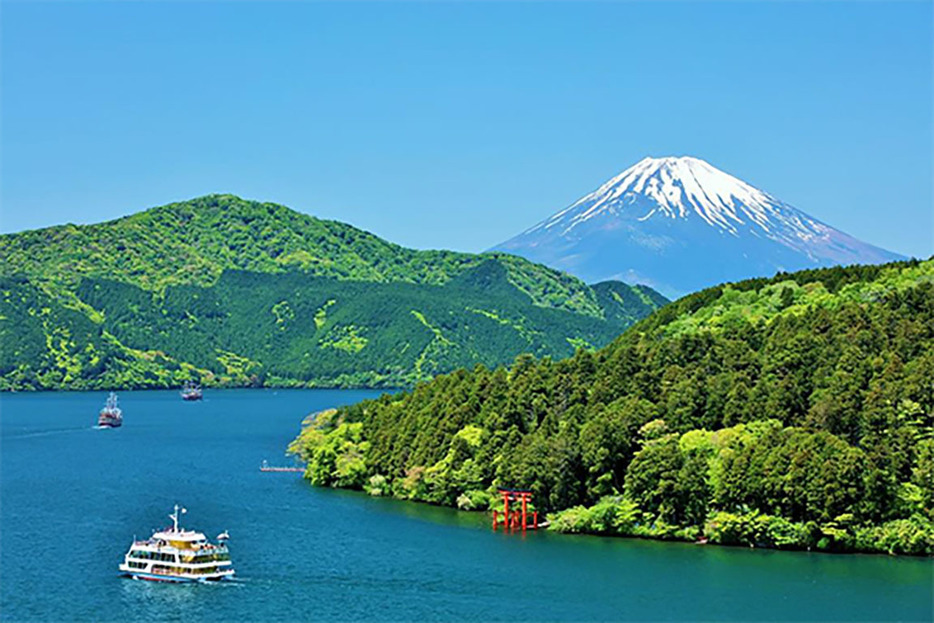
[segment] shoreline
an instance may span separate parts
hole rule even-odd
[[[412,388],[410,386],[372,385],[327,385],[326,384],[309,386],[277,385],[263,385],[259,386],[247,385],[202,385],[203,390],[343,390],[371,390],[404,391]],[[0,397],[7,395],[24,394],[30,395],[48,393],[110,392],[178,391],[181,386],[149,387],[141,387],[125,386],[121,387],[101,386],[102,387],[64,388],[32,388],[0,389]]]
[[[786,547],[772,547],[766,544],[724,543],[707,540],[703,543],[697,540],[670,535],[626,534],[607,532],[579,531],[564,531],[555,528],[554,515],[568,509],[545,514],[549,526],[536,529],[526,529],[525,534],[541,532],[573,537],[594,537],[618,539],[628,539],[646,542],[660,542],[734,549],[752,549],[760,551],[850,556],[858,555],[873,556],[884,556],[901,559],[916,560],[934,559],[934,554],[916,554],[860,549],[826,549],[815,547],[790,546]],[[357,494],[369,498],[390,500],[450,510],[458,514],[462,513],[491,516],[491,510],[468,510],[424,500],[410,499],[388,495],[373,495],[359,488],[314,485],[302,474],[301,479],[315,489],[340,491]],[[673,527],[677,530],[686,530],[697,529],[702,537],[704,528],[697,526]],[[522,529],[506,532],[506,534],[524,535]],[[494,533],[503,534],[502,528]]]

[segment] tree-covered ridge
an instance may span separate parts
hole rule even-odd
[[[27,278],[0,278],[0,340],[0,389],[25,389],[135,387],[174,387],[192,378],[209,385],[342,386],[405,386],[460,367],[481,363],[492,367],[510,362],[519,352],[568,357],[576,347],[606,344],[648,309],[644,306],[608,304],[607,320],[536,305],[509,281],[505,266],[491,259],[440,285],[358,282],[310,276],[302,272],[268,273],[227,270],[210,286],[168,285],[159,293],[113,279],[85,278],[68,295],[51,296]],[[615,287],[629,292],[624,283]]]
[[[175,360],[164,353],[150,349],[133,349],[122,343],[102,326],[103,316],[75,297],[71,305],[65,304],[24,278],[0,278],[0,390],[74,388],[79,389],[134,387],[175,387],[190,379],[211,378],[211,371],[197,369],[187,362]],[[220,384],[229,379],[219,378]]]
[[[472,254],[404,249],[346,224],[314,218],[275,204],[248,201],[229,195],[214,195],[156,208],[110,222],[84,226],[69,225],[0,236],[0,337],[5,338],[0,358],[0,389],[74,389],[108,387],[172,387],[192,378],[211,385],[342,386],[407,385],[462,366],[504,364],[521,352],[566,357],[577,347],[599,347],[667,301],[649,288],[612,282],[591,288],[574,277],[504,254]]]
[[[534,304],[603,317],[594,292],[579,279],[503,252],[479,255],[446,251],[420,251],[400,247],[369,233],[340,222],[318,219],[276,204],[250,201],[231,195],[211,195],[151,209],[113,221],[90,225],[66,225],[0,236],[0,254],[3,276],[24,275],[35,280],[49,281],[72,289],[83,276],[113,279],[158,292],[171,285],[186,284],[208,286],[216,282],[224,270],[233,269],[270,273],[301,271],[316,276],[345,280],[386,283],[395,282],[441,285],[491,259],[506,267],[510,283],[530,296]],[[657,295],[648,288],[637,288],[651,297]]]
[[[835,308],[846,302],[870,302],[882,300],[886,295],[915,287],[922,283],[934,283],[930,261],[878,265],[852,266],[845,269],[814,269],[792,274],[781,273],[771,278],[760,278],[714,287],[684,297],[664,311],[647,320],[640,329],[647,330],[664,325],[666,335],[702,330],[719,330],[732,325],[741,326],[745,323],[771,322],[775,318],[803,313],[815,307]]]
[[[640,285],[631,285],[617,281],[604,281],[591,286],[596,295],[598,304],[607,320],[620,322],[627,326],[645,316],[643,311],[648,309],[653,311],[659,309],[670,302],[659,293],[649,287]]]
[[[492,486],[530,488],[540,509],[552,511],[553,526],[561,530],[686,539],[705,537],[712,542],[934,554],[934,259],[872,267],[859,266],[806,271],[709,289],[672,303],[632,327],[610,345],[594,353],[582,350],[564,361],[519,357],[510,369],[478,367],[439,377],[408,392],[361,403],[309,422],[291,448],[309,462],[306,474],[315,484],[363,488],[372,492],[467,508],[486,508]]]

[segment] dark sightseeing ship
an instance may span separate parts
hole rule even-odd
[[[188,380],[185,384],[180,393],[182,399],[186,401],[197,401],[202,399],[203,395],[202,389],[196,384]]]

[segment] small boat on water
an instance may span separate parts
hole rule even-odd
[[[179,514],[188,511],[175,505],[173,514],[168,516],[173,520],[173,525],[161,531],[156,531],[148,540],[134,541],[119,568],[122,575],[130,578],[166,582],[202,582],[232,579],[234,572],[226,543],[230,535],[225,531],[218,536],[216,543],[211,543],[203,533],[179,528]]]
[[[188,380],[185,384],[180,393],[182,399],[186,401],[197,401],[202,400],[203,396],[202,388],[196,384]]]
[[[116,394],[111,391],[104,408],[100,411],[98,421],[98,426],[102,428],[114,428],[122,426],[122,410],[119,408]]]

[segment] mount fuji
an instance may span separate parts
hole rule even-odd
[[[694,157],[645,158],[570,206],[490,250],[512,253],[572,273],[591,283],[613,279],[647,284],[669,296],[677,296],[722,282],[814,267],[858,263],[872,264],[904,259],[901,255],[865,243]]]

